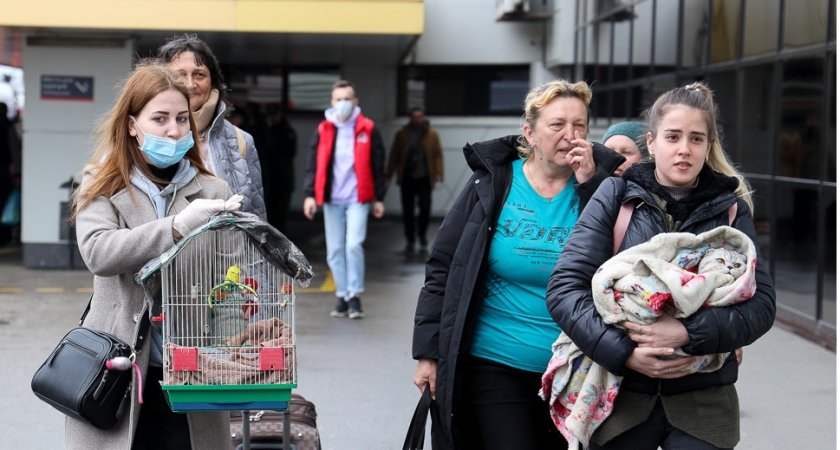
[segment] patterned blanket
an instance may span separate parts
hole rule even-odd
[[[732,305],[752,298],[756,290],[755,277],[756,251],[752,240],[738,229],[722,226],[698,235],[688,233],[663,233],[642,244],[624,250],[607,261],[596,271],[592,281],[593,299],[597,310],[606,324],[617,324],[623,321],[645,324],[653,324],[663,313],[678,318],[688,317],[700,308]],[[611,373],[585,356],[566,334],[562,333],[552,346],[553,355],[542,378],[541,397],[549,402],[553,421],[569,443],[569,449],[577,449],[579,443],[587,446],[592,435],[612,411],[622,378]],[[711,372],[720,369],[728,354],[698,356],[690,372]]]
[[[164,345],[165,358],[164,385],[232,385],[281,384],[293,382],[296,371],[295,350],[291,327],[275,317],[252,322],[243,332],[229,338],[224,346],[209,346],[197,347],[194,355],[196,363],[190,370],[178,370],[173,362],[176,350],[187,348],[168,343]],[[261,369],[261,350],[265,348],[276,349],[283,352],[283,368],[268,370]]]

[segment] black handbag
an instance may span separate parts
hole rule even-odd
[[[416,408],[408,429],[403,446],[403,450],[422,450],[424,446],[426,430],[426,424],[432,402],[431,390],[427,384],[423,392]]]
[[[139,331],[133,346],[107,333],[83,327],[81,325],[90,308],[90,300],[77,327],[68,332],[36,372],[31,383],[32,391],[40,398],[67,416],[83,421],[101,429],[109,429],[117,423],[130,401],[132,390],[132,368],[118,367],[107,363],[118,357],[128,358],[133,362],[134,356],[141,348],[150,324],[146,313],[142,315]]]

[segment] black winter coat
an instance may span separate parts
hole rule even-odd
[[[517,136],[514,135],[465,146],[463,150],[468,164],[474,172],[449,211],[435,237],[426,266],[426,280],[418,298],[413,339],[413,358],[418,359],[436,359],[438,363],[435,409],[432,415],[435,450],[459,447],[457,433],[453,433],[454,403],[458,394],[458,363],[469,347],[476,317],[477,304],[483,297],[483,279],[486,269],[487,255],[501,208],[508,193],[512,178],[512,163],[518,156],[516,149]],[[593,145],[593,158],[597,167],[595,176],[577,186],[581,209],[593,194],[598,185],[623,163],[624,158],[598,143]]]
[[[700,233],[728,223],[728,208],[738,200],[737,214],[732,226],[748,235],[758,247],[753,220],[746,203],[736,198],[734,192],[725,192],[698,205],[674,231],[667,228],[665,215],[649,192],[637,183],[613,177],[602,184],[583,212],[570,237],[549,281],[547,303],[552,316],[561,328],[588,357],[614,374],[624,376],[621,389],[640,393],[669,395],[734,383],[738,375],[738,367],[733,352],[719,371],[708,373],[698,373],[671,380],[653,379],[625,367],[625,363],[636,345],[622,329],[604,324],[593,303],[591,280],[597,268],[612,256],[613,227],[622,203],[631,202],[637,204],[619,250],[646,242],[658,233],[670,231]],[[770,329],[775,319],[775,291],[765,262],[759,254],[755,275],[757,288],[754,298],[732,306],[701,309],[689,317],[681,320],[689,333],[689,343],[681,349],[691,355],[731,352],[752,343]]]

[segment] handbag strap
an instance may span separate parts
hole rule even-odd
[[[431,391],[428,384],[423,392],[416,408],[408,429],[406,437],[403,446],[403,450],[422,450],[424,445],[426,428],[426,423],[432,402]]]
[[[92,293],[83,312],[79,320],[78,326],[82,326],[84,321],[90,310],[91,305],[93,296],[93,294]]]
[[[150,326],[150,322],[148,314],[141,314],[140,323],[138,328],[138,332],[133,343],[132,347],[135,352],[139,352],[143,346],[145,338]],[[79,326],[82,326],[84,321],[90,310],[93,297],[93,293],[91,296],[79,320]]]

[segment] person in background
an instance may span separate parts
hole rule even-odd
[[[586,83],[558,80],[533,88],[525,99],[522,133],[464,146],[464,155],[473,172],[435,236],[426,265],[426,279],[417,301],[412,354],[418,361],[413,382],[419,389],[430,389],[433,396],[432,429],[433,449],[483,449],[522,450],[564,448],[568,445],[551,421],[548,404],[538,397],[542,374],[552,354],[551,345],[561,330],[545,309],[545,287],[552,270],[584,205],[600,183],[611,175],[625,159],[602,145],[588,142],[590,89]]]
[[[401,186],[401,200],[403,215],[403,224],[406,241],[406,253],[414,252],[415,241],[419,242],[421,251],[427,248],[427,231],[431,208],[431,194],[435,184],[443,180],[443,154],[439,136],[426,119],[422,108],[416,107],[409,111],[409,122],[396,133],[389,154],[385,178],[389,180],[396,174],[396,182]],[[415,217],[415,203],[419,209],[419,214]]]
[[[264,185],[268,215],[268,222],[282,232],[287,233],[287,223],[291,198],[295,185],[295,174],[294,161],[297,151],[297,135],[295,130],[289,123],[280,106],[268,109],[268,127],[265,134],[265,145],[260,155],[264,160]]]
[[[15,187],[20,188],[20,176],[15,161],[13,145],[16,143],[16,133],[13,124],[6,114],[9,108],[7,104],[0,100],[0,169],[4,173],[0,180],[0,212],[5,211],[7,201],[12,192]],[[5,246],[8,242],[14,244],[13,231],[16,225],[10,224],[0,223],[0,246]]]
[[[228,115],[227,119],[231,124],[244,131],[248,131],[249,123],[249,118],[245,112],[239,108],[233,108]]]
[[[623,172],[632,165],[640,161],[647,160],[649,156],[646,140],[647,125],[641,122],[618,122],[610,126],[604,134],[602,140],[604,145],[624,156],[626,161],[615,172],[615,176],[621,176]]]
[[[183,80],[160,63],[144,62],[135,68],[123,86],[116,102],[99,126],[96,148],[73,198],[71,220],[75,221],[78,246],[84,262],[93,275],[93,294],[83,326],[109,333],[126,342],[134,342],[137,324],[135,318],[146,313],[143,288],[133,280],[145,263],[167,251],[182,237],[208,220],[213,213],[238,209],[242,195],[233,195],[228,185],[205,169],[197,144],[198,132],[190,112],[189,91]],[[142,374],[143,405],[138,403],[138,385],[134,385],[130,404],[114,428],[103,430],[72,418],[66,418],[65,448],[69,450],[98,448],[143,450],[230,449],[229,414],[225,412],[195,412],[176,414],[170,410],[161,388],[163,352],[161,332],[152,326],[145,345],[137,355],[136,362]]]
[[[225,118],[228,106],[226,102],[227,90],[218,62],[208,45],[195,35],[184,34],[172,38],[158,49],[158,57],[168,64],[171,69],[186,78],[190,94],[190,106],[199,134],[198,144],[204,164],[212,173],[228,182],[234,192],[240,193],[244,196],[242,210],[257,215],[265,221],[266,215],[260,161],[252,136],[237,127]]]
[[[331,107],[325,111],[325,120],[321,121],[312,136],[304,183],[304,195],[303,213],[307,219],[313,220],[319,206],[323,207],[328,265],[335,280],[337,303],[330,316],[357,319],[364,317],[360,296],[364,291],[365,257],[363,244],[366,238],[368,216],[371,212],[376,219],[381,218],[385,211],[383,200],[386,193],[386,182],[384,172],[385,151],[380,134],[373,121],[362,114],[354,85],[345,79],[333,83],[331,94]]]
[[[4,114],[9,121],[14,122],[19,117],[20,111],[17,94],[11,83],[13,77],[9,74],[0,74],[0,103],[6,104],[7,108]]]
[[[695,83],[663,93],[648,110],[646,141],[652,160],[634,164],[619,178],[610,178],[599,187],[574,229],[549,281],[546,302],[551,315],[582,353],[617,376],[624,376],[612,414],[601,424],[590,440],[589,450],[732,449],[738,442],[740,413],[735,383],[738,377],[737,349],[755,341],[772,327],[775,317],[775,290],[765,262],[759,254],[755,270],[756,290],[753,297],[730,307],[704,308],[681,320],[665,314],[650,326],[621,321],[620,327],[606,325],[593,304],[592,277],[597,269],[613,255],[613,231],[621,205],[630,202],[635,206],[618,251],[646,242],[659,233],[684,232],[698,234],[730,223],[731,206],[737,205],[731,224],[756,242],[751,192],[743,176],[733,167],[721,146],[717,110],[711,90],[703,83]],[[676,357],[676,348],[691,356],[732,352],[718,371],[690,373],[684,370],[694,362],[694,356]]]

